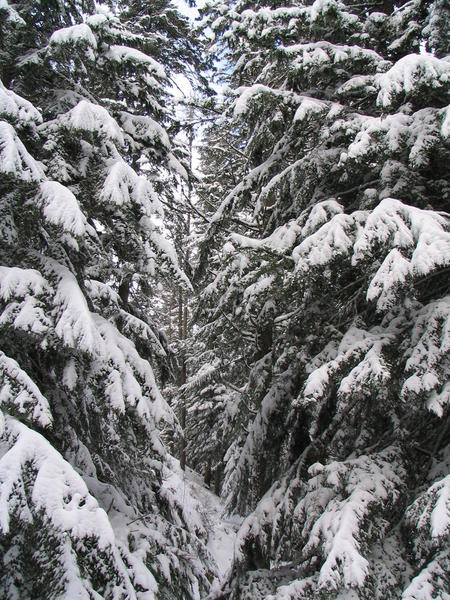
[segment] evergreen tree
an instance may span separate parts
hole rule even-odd
[[[233,572],[224,598],[421,598],[438,597],[448,586],[448,419],[448,276],[449,250],[448,215],[442,212],[449,202],[448,94],[450,76],[445,28],[446,9],[440,2],[368,3],[314,2],[212,2],[205,8],[205,21],[213,30],[233,88],[226,117],[230,146],[220,166],[242,159],[243,171],[235,185],[230,177],[204,236],[204,248],[212,247],[208,287],[202,289],[194,373],[185,388],[190,408],[189,438],[199,430],[199,416],[208,428],[209,453],[215,453],[216,466],[225,470],[223,489],[229,509],[246,517],[238,535]],[[207,453],[191,446],[192,462],[207,473]],[[221,249],[224,230],[233,231]]]
[[[146,318],[152,288],[163,278],[189,289],[190,284],[160,226],[164,213],[161,201],[171,201],[178,180],[188,177],[183,157],[172,138],[177,128],[168,90],[171,74],[191,63],[196,49],[187,37],[188,24],[168,2],[117,2],[110,8],[87,1],[0,2],[0,120],[1,222],[0,331],[1,349],[0,554],[3,566],[0,576],[1,598],[198,598],[208,586],[214,567],[206,546],[207,534],[197,501],[191,498],[176,461],[165,450],[162,430],[180,431],[176,418],[160,394],[151,362],[157,373],[167,362],[167,348],[157,324]]]

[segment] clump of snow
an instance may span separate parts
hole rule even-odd
[[[58,529],[69,532],[76,539],[91,535],[95,536],[100,547],[105,547],[112,544],[114,540],[113,534],[105,513],[98,506],[97,502],[88,493],[87,487],[81,478],[51,445],[43,437],[12,418],[6,416],[6,427],[12,442],[10,449],[1,457],[0,527],[5,535],[8,531],[10,514],[8,508],[8,503],[16,485],[22,478],[22,472],[30,462],[35,470],[35,477],[31,492],[31,498],[34,510],[42,510],[47,518]]]
[[[239,98],[235,101],[234,106],[234,116],[240,116],[246,113],[248,109],[248,105],[250,101],[256,96],[262,93],[272,93],[275,91],[265,85],[259,84],[255,84],[250,87],[244,87],[236,89],[236,93],[239,94]]]
[[[24,269],[17,267],[10,267],[0,266],[0,296],[3,300],[8,301],[12,298],[23,297],[30,293],[34,295],[38,295],[48,291],[48,285],[46,281],[39,271],[32,269]]]
[[[84,23],[79,24],[57,30],[53,32],[48,43],[53,46],[83,42],[95,49],[97,48],[97,40],[90,27]]]
[[[0,351],[0,370],[2,385],[0,392],[0,406],[7,409],[12,407],[16,411],[23,417],[29,418],[33,422],[44,428],[51,426],[53,420],[47,399],[42,395],[38,387],[30,378],[25,371],[22,370],[17,362]]]
[[[0,9],[6,11],[8,20],[15,23],[20,26],[24,25],[26,24],[24,20],[12,6],[10,6],[7,0],[0,0]]]
[[[55,280],[54,304],[55,310],[55,332],[65,345],[71,348],[77,348],[92,355],[99,354],[104,354],[104,343],[96,327],[92,314],[89,310],[85,297],[73,273],[66,267],[51,259],[47,259],[44,268],[49,277]]]
[[[447,373],[440,371],[439,365],[450,351],[450,296],[430,303],[419,311],[416,317],[411,335],[411,346],[405,366],[405,373],[407,377],[402,387],[401,394],[404,399],[417,396],[423,393],[429,394],[428,407],[439,416],[442,416],[445,408],[450,403],[450,389],[446,383]]]
[[[182,179],[187,182],[189,178],[187,171],[175,155],[171,151],[167,157],[168,167]]]
[[[40,195],[43,205],[43,209],[44,217],[50,222],[61,226],[67,231],[77,236],[83,236],[86,229],[86,218],[82,211],[76,198],[70,190],[56,181],[45,181],[40,184]]]
[[[410,273],[411,265],[409,260],[405,258],[397,248],[393,248],[386,257],[375,275],[369,285],[366,296],[368,300],[373,300],[377,299],[377,306],[379,310],[384,310],[392,306],[395,302],[396,297],[395,292],[397,287],[405,283]]]
[[[300,522],[305,542],[304,551],[306,555],[313,549],[318,549],[325,559],[319,574],[319,587],[327,589],[336,589],[342,582],[345,587],[363,587],[369,568],[369,563],[364,554],[362,526],[369,515],[376,521],[377,511],[389,510],[389,505],[397,500],[399,488],[404,487],[406,472],[397,466],[394,470],[392,464],[398,457],[398,451],[392,447],[373,456],[362,456],[342,462],[332,462],[324,466],[318,473],[315,469],[307,485],[307,491],[296,507],[294,514],[295,520]]]
[[[121,129],[115,120],[106,109],[98,105],[92,103],[86,100],[81,100],[76,106],[67,113],[61,116],[60,119],[63,124],[71,128],[86,131],[98,133],[113,141],[117,141],[121,145],[125,144]]]
[[[307,271],[312,267],[317,267],[328,263],[332,260],[335,260],[337,256],[348,254],[353,245],[352,233],[356,225],[357,228],[364,217],[363,213],[355,213],[352,215],[338,214],[333,217],[330,222],[326,223],[316,232],[309,236],[294,249],[292,255],[296,263],[296,270]]]
[[[323,400],[326,399],[330,383],[335,377],[338,372],[341,376],[338,391],[338,402],[336,408],[336,414],[344,414],[348,404],[348,398],[358,398],[362,399],[371,394],[371,390],[380,388],[380,384],[388,382],[390,378],[390,371],[383,356],[383,350],[393,339],[393,332],[388,333],[381,331],[376,328],[372,331],[368,332],[353,325],[349,328],[336,347],[332,345],[325,348],[325,354],[321,353],[306,366],[306,371],[310,373],[300,394],[294,404],[300,404],[306,407],[313,419],[310,429],[310,435],[315,436],[318,424],[317,420]],[[325,356],[328,360],[323,362]]]
[[[444,139],[446,139],[450,137],[450,105],[441,110],[442,119],[441,130],[441,134]]]
[[[288,46],[281,46],[278,50],[292,59],[292,67],[299,71],[305,69],[310,69],[312,65],[321,66],[328,64],[333,65],[347,61],[353,61],[357,60],[365,62],[379,71],[385,70],[391,63],[385,61],[381,55],[374,51],[357,45],[352,46],[348,45],[334,44],[330,42],[321,40],[321,41],[298,44],[292,44]]]
[[[236,244],[243,248],[267,248],[275,252],[283,253],[291,249],[295,244],[299,237],[305,238],[313,233],[323,224],[329,220],[334,215],[343,213],[343,207],[333,199],[332,199],[315,204],[308,213],[306,219],[303,213],[298,219],[290,221],[284,225],[277,228],[270,236],[260,239],[256,239],[238,234],[232,234],[231,237]]]
[[[62,384],[72,392],[75,388],[78,380],[78,376],[77,372],[76,365],[74,358],[73,357],[68,360],[63,370],[62,380]]]
[[[377,103],[384,107],[389,107],[398,95],[403,94],[410,94],[416,92],[423,85],[434,88],[441,88],[450,82],[450,63],[446,61],[429,54],[411,54],[398,60],[391,69],[385,73],[377,77],[377,84],[380,90],[378,94]]]
[[[44,180],[45,176],[41,165],[31,157],[24,145],[17,135],[13,127],[8,123],[0,120],[0,172],[7,174],[27,182]]]
[[[322,112],[329,107],[326,102],[312,98],[305,97],[302,100],[300,105],[296,111],[293,121],[302,121],[307,117],[313,114],[317,114]]]
[[[375,245],[390,243],[399,248],[413,250],[410,262],[410,274],[424,276],[436,268],[446,266],[450,260],[450,233],[446,231],[447,227],[446,219],[433,211],[423,210],[405,205],[398,200],[387,198],[380,203],[369,216],[355,243],[352,261],[355,264],[368,254]]]
[[[100,196],[103,201],[115,204],[119,206],[133,202],[141,206],[146,216],[150,217],[156,214],[162,214],[162,209],[159,201],[150,182],[146,177],[138,175],[124,160],[120,159],[113,162],[108,168],[108,173],[103,185]]]
[[[448,537],[450,533],[450,475],[446,475],[424,490],[408,508],[406,514],[406,526],[413,541],[412,547],[415,558],[421,566],[421,570],[412,580],[404,592],[402,598],[409,600],[422,600],[433,597],[440,597],[439,593],[446,589],[445,581],[448,577],[448,562],[450,558],[450,549],[448,545]]]
[[[19,122],[31,123],[29,122],[42,123],[42,117],[39,111],[28,101],[5,87],[0,80],[0,116],[8,117]]]
[[[406,280],[425,276],[438,268],[447,266],[450,261],[450,237],[444,217],[432,211],[428,211],[408,206],[395,199],[386,198],[371,212],[357,211],[351,214],[335,214],[316,231],[308,236],[293,250],[292,255],[296,263],[296,270],[305,272],[336,260],[339,256],[351,258],[352,265],[356,265],[365,260],[373,260],[373,251],[381,246],[390,248],[368,285],[367,300],[378,300],[377,306],[381,311],[391,306],[398,288],[405,284]],[[404,252],[411,257],[405,259]]]
[[[148,116],[133,115],[133,114],[125,112],[120,112],[120,118],[123,130],[134,138],[140,140],[145,143],[153,144],[157,142],[161,143],[166,149],[170,149],[170,143],[168,135],[165,129],[157,122]]]
[[[450,559],[450,553],[447,549],[439,553],[435,559],[427,563],[417,576],[413,578],[407,588],[403,591],[402,600],[428,600],[431,598],[442,598],[447,600],[448,596],[441,596],[441,592],[446,588],[446,581],[448,581],[448,566]]]
[[[3,441],[0,452],[0,529],[4,535],[8,534],[13,523],[18,520],[25,526],[42,519],[51,532],[54,543],[53,568],[61,568],[65,578],[65,592],[84,598],[92,597],[95,592],[88,577],[82,578],[77,563],[77,555],[90,552],[100,560],[107,557],[116,574],[116,591],[131,599],[136,597],[128,572],[116,547],[114,533],[105,511],[100,508],[81,477],[48,442],[44,437],[13,418],[5,416],[4,421]]]
[[[244,300],[246,300],[251,303],[252,301],[252,296],[261,294],[267,292],[268,289],[270,289],[275,281],[275,276],[273,275],[261,276],[255,283],[254,283],[245,288],[243,296]]]
[[[165,79],[166,75],[164,69],[161,64],[156,61],[151,57],[136,49],[127,46],[115,45],[111,45],[106,54],[107,58],[115,62],[121,63],[124,62],[129,62],[147,65],[148,69],[161,79]]]

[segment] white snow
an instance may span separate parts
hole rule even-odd
[[[105,352],[104,343],[96,327],[92,314],[89,310],[85,297],[73,273],[66,267],[52,259],[46,259],[44,268],[49,277],[56,279],[53,301],[54,307],[55,333],[67,347],[79,349],[92,355]]]
[[[125,132],[134,138],[146,143],[154,144],[158,142],[168,149],[170,148],[170,143],[168,135],[165,129],[157,122],[148,116],[133,115],[133,114],[125,112],[120,112],[119,114],[122,127]]]
[[[446,139],[450,137],[450,105],[440,111],[442,115],[441,134],[444,139]]]
[[[144,214],[150,217],[155,214],[162,214],[161,205],[156,195],[150,182],[145,176],[138,175],[124,160],[120,159],[114,161],[108,167],[108,172],[99,197],[105,202],[115,204],[119,206],[135,202],[143,208]]]
[[[46,281],[39,271],[32,269],[22,269],[18,267],[10,267],[0,266],[0,295],[5,302],[13,298],[22,297],[28,294],[38,295],[50,291]]]
[[[377,103],[384,107],[389,107],[397,96],[402,93],[407,94],[419,91],[420,87],[424,85],[431,87],[438,88],[444,86],[450,82],[450,64],[446,61],[429,54],[410,54],[398,60],[390,70],[383,74],[377,77],[377,84],[380,89],[377,99]]]
[[[20,26],[24,26],[25,25],[25,21],[24,20],[13,7],[9,5],[7,0],[0,0],[0,9],[6,10],[7,11],[7,15],[8,21],[12,21]]]
[[[12,445],[0,459],[0,527],[5,535],[9,530],[10,508],[9,500],[15,492],[15,488],[22,479],[22,473],[28,464],[33,464],[35,475],[32,485],[31,498],[32,506],[27,507],[28,519],[32,519],[32,511],[42,510],[46,518],[61,532],[67,531],[76,539],[88,536],[94,536],[99,546],[104,548],[114,543],[114,536],[105,512],[99,508],[94,498],[88,494],[87,487],[81,478],[53,447],[39,434],[11,417],[5,416],[6,429],[12,439]]]
[[[197,521],[197,529],[205,529],[207,550],[211,555],[216,566],[216,578],[212,585],[211,592],[219,591],[232,564],[236,531],[241,519],[224,516],[225,508],[222,500],[206,488],[201,478],[189,468],[184,473],[177,467],[178,461],[173,461],[171,468],[172,472],[164,482],[164,488],[170,490],[172,495],[177,498],[182,505],[186,520],[191,523]],[[200,515],[202,521],[198,520]]]
[[[8,116],[8,117],[18,121],[28,123],[33,122],[38,124],[42,122],[42,117],[39,111],[28,101],[5,87],[0,80],[0,116]]]
[[[444,408],[450,401],[450,390],[446,382],[446,373],[439,374],[437,370],[439,364],[450,351],[450,297],[448,296],[439,300],[431,302],[416,314],[411,335],[411,347],[406,357],[405,375],[409,375],[404,382],[401,392],[402,397],[407,399],[423,392],[431,392],[428,396],[427,407],[439,416],[443,415]],[[441,385],[445,386],[439,391]]]
[[[34,160],[27,150],[22,142],[17,135],[13,127],[8,122],[0,121],[0,172],[7,174],[24,181],[39,181],[44,179],[45,177],[41,164]]]
[[[84,42],[96,50],[97,46],[97,40],[90,27],[84,23],[79,24],[57,30],[52,33],[49,42],[50,45],[57,45],[77,43],[81,41]]]
[[[231,238],[237,245],[243,248],[267,248],[275,252],[283,253],[291,249],[297,241],[299,237],[305,238],[313,233],[334,215],[343,213],[343,207],[332,199],[315,204],[308,213],[305,220],[305,212],[297,219],[289,222],[277,228],[270,236],[260,239],[256,239],[232,233]]]
[[[62,226],[63,229],[77,236],[82,236],[85,234],[87,221],[85,216],[81,210],[78,202],[74,194],[66,187],[55,181],[45,181],[40,184],[40,196],[42,200],[44,217],[51,223]]]
[[[61,122],[71,128],[84,131],[95,132],[105,136],[106,138],[117,142],[121,145],[125,144],[121,129],[116,121],[105,108],[82,99],[76,106],[67,113],[60,117]]]
[[[374,522],[377,518],[376,511],[382,511],[388,500],[395,501],[398,487],[404,485],[403,479],[407,476],[403,469],[393,469],[392,464],[399,451],[391,448],[372,456],[363,456],[343,462],[331,462],[313,475],[308,482],[308,490],[295,509],[295,519],[303,522],[303,533],[308,539],[304,549],[305,553],[317,549],[325,559],[320,571],[319,580],[319,587],[334,590],[341,582],[347,587],[362,586],[368,573],[369,563],[363,555],[362,536],[362,526],[369,515]]]
[[[293,121],[301,121],[310,115],[319,114],[328,108],[328,103],[317,99],[304,97],[294,116]]]
[[[384,310],[394,305],[396,299],[395,295],[396,287],[405,283],[406,279],[410,273],[411,267],[410,261],[404,257],[397,248],[393,248],[388,254],[380,267],[371,281],[366,294],[367,300],[373,300],[377,299],[377,306],[380,310]]]
[[[450,596],[444,590],[445,583],[448,578],[448,566],[450,559],[450,553],[448,549],[439,553],[436,558],[425,565],[417,576],[413,578],[409,585],[404,591],[402,595],[402,600],[430,600],[430,598],[436,598],[439,600],[449,600]],[[436,588],[436,583],[439,587],[441,592],[439,596],[435,596]]]
[[[136,49],[127,46],[117,45],[111,45],[106,54],[107,58],[115,62],[130,62],[143,64],[147,65],[148,69],[161,79],[165,79],[166,75],[164,69],[161,64],[156,61],[151,57]]]
[[[41,393],[38,387],[30,378],[25,371],[22,370],[17,362],[0,351],[0,370],[2,382],[2,386],[0,389],[0,406],[11,405],[23,416],[30,419],[41,427],[50,427],[53,421],[49,404],[47,400]]]
[[[432,537],[444,537],[450,533],[450,474],[447,477],[435,484],[426,493],[433,494],[437,497],[435,505],[430,515],[431,533]]]
[[[258,295],[267,292],[272,286],[276,279],[274,275],[269,275],[265,276],[262,276],[254,283],[246,287],[243,294],[243,298],[251,303],[252,301],[252,296]]]
[[[327,63],[332,64],[337,64],[346,61],[362,60],[375,67],[379,70],[384,70],[386,66],[391,64],[384,60],[382,56],[373,50],[367,49],[357,45],[340,45],[321,40],[321,41],[298,44],[292,44],[288,46],[281,46],[278,50],[292,58],[292,67],[299,71],[305,68],[309,68],[314,64],[319,66]]]
[[[78,376],[76,368],[76,364],[74,358],[70,358],[67,362],[64,368],[62,378],[62,384],[66,387],[71,391],[74,390],[78,380]]]
[[[234,116],[240,116],[246,113],[248,109],[248,105],[250,101],[256,96],[262,93],[276,93],[276,90],[274,90],[265,85],[259,84],[255,84],[250,87],[242,87],[237,89],[235,94],[239,94],[239,98],[235,101],[234,106]]]
[[[352,260],[355,264],[367,254],[375,244],[390,243],[399,248],[414,249],[410,263],[410,275],[426,275],[438,267],[445,266],[450,263],[450,233],[446,231],[446,222],[444,218],[433,211],[423,210],[405,205],[398,200],[387,198],[380,203],[367,218],[366,222],[357,239],[354,246],[354,252]],[[406,270],[403,262],[402,273]]]
[[[351,215],[341,214],[336,214],[329,222],[324,224],[318,231],[310,235],[293,250],[292,255],[296,263],[296,270],[308,271],[312,267],[322,266],[334,259],[340,254],[346,255],[353,246],[353,241],[351,233],[356,225],[363,219],[363,213],[356,212]]]

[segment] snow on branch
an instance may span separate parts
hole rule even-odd
[[[47,181],[40,184],[40,195],[43,205],[43,213],[46,220],[54,224],[62,226],[63,229],[76,236],[84,236],[86,229],[87,221],[74,194],[66,187],[55,181]]]
[[[111,60],[118,63],[128,63],[142,64],[147,66],[150,72],[153,72],[158,77],[162,79],[166,78],[165,71],[161,64],[151,57],[136,49],[127,46],[117,45],[111,45],[106,53],[106,57]]]
[[[315,66],[322,66],[325,64],[334,65],[348,61],[353,62],[358,61],[374,67],[381,71],[384,70],[391,64],[375,51],[358,46],[340,45],[334,44],[327,41],[320,41],[316,42],[301,44],[295,44],[279,47],[281,53],[294,59],[292,66],[295,69],[301,70]]]
[[[30,122],[38,124],[42,122],[42,117],[39,111],[27,100],[18,95],[14,92],[6,88],[0,80],[0,117],[6,117],[18,122],[30,123]]]
[[[68,348],[76,348],[91,355],[104,354],[105,350],[104,342],[97,329],[91,312],[88,307],[86,299],[74,275],[68,268],[49,258],[44,262],[44,271],[48,278],[54,282],[55,292],[53,302],[53,314],[55,321],[55,333]]]
[[[33,159],[16,133],[13,127],[8,123],[0,120],[0,172],[21,180],[29,182],[43,180],[45,177],[41,164]]]
[[[39,271],[32,269],[24,269],[17,267],[10,267],[0,266],[0,296],[3,300],[8,301],[12,298],[18,298],[23,297],[30,293],[36,295],[49,291],[48,285],[46,281]]]
[[[49,42],[50,46],[58,46],[67,44],[69,45],[82,42],[94,49],[97,49],[97,40],[90,27],[84,23],[79,24],[57,30],[52,33]]]
[[[157,214],[162,215],[162,207],[150,181],[145,177],[137,174],[124,160],[120,159],[113,162],[108,167],[107,175],[100,193],[100,198],[106,203],[112,203],[118,206],[129,204],[132,202],[139,204],[147,218]]]
[[[446,219],[433,211],[423,210],[405,205],[396,199],[385,199],[369,214],[363,228],[359,230],[355,241],[352,262],[355,265],[364,260],[370,259],[378,248],[382,247],[394,250],[389,253],[375,274],[367,290],[367,298],[371,300],[378,299],[377,306],[381,311],[391,305],[396,288],[405,283],[408,277],[414,280],[428,275],[433,271],[450,265],[450,233]]]
[[[67,113],[59,117],[61,123],[69,128],[84,131],[94,132],[104,136],[108,139],[115,141],[121,145],[125,144],[122,131],[116,121],[105,108],[82,99],[78,104]]]
[[[96,585],[90,580],[89,562],[95,561],[99,571],[109,570],[115,574],[111,579],[114,583],[110,590],[105,589],[105,594],[118,594],[131,599],[136,597],[126,568],[116,547],[114,534],[105,511],[100,508],[96,500],[89,493],[86,484],[68,462],[39,434],[13,418],[2,415],[3,442],[0,453],[0,529],[4,535],[16,535],[18,524],[22,532],[36,530],[44,533],[40,550],[42,556],[36,560],[49,560],[49,540],[44,537],[51,534],[51,566],[59,574],[60,595],[85,599],[94,597]],[[25,550],[19,542],[15,550],[19,554]]]
[[[107,382],[111,387],[106,390],[106,394],[115,409],[120,412],[124,412],[126,404],[135,407],[140,418],[150,424],[166,422],[173,426],[176,422],[175,416],[163,398],[157,386],[154,374],[149,362],[141,357],[132,341],[120,333],[114,325],[98,314],[93,314],[92,319],[96,328],[96,333],[101,339],[100,353],[101,364],[109,364]],[[152,435],[156,441],[156,433],[153,428]],[[105,377],[104,369],[101,376]],[[162,448],[160,453],[166,452]]]
[[[51,426],[53,420],[47,399],[42,395],[38,387],[30,378],[25,371],[22,370],[17,362],[0,351],[0,378],[2,382],[2,386],[0,390],[0,405],[2,408],[17,414],[33,423],[45,428]]]
[[[377,78],[377,84],[380,90],[378,94],[377,103],[384,107],[388,107],[392,105],[399,95],[406,95],[419,94],[422,87],[427,87],[436,89],[443,88],[450,83],[450,62],[428,54],[411,54],[402,58],[388,71]]]
[[[424,108],[410,115],[399,112],[382,117],[355,116],[353,123],[356,128],[356,134],[346,151],[341,153],[340,161],[342,165],[348,160],[360,162],[367,161],[377,147],[382,148],[393,157],[400,156],[401,152],[407,152],[406,156],[408,165],[414,169],[428,166],[430,159],[430,150],[440,145],[448,136],[448,117],[446,109]],[[388,168],[388,162],[383,169]]]
[[[438,269],[448,266],[450,262],[450,235],[446,219],[435,212],[408,206],[397,200],[388,198],[382,201],[372,212],[358,211],[351,214],[336,214],[315,232],[304,239],[292,252],[297,271],[305,273],[331,263],[339,257],[351,258],[351,265],[356,266],[365,261],[373,262],[375,257],[381,258],[381,265],[372,273],[367,290],[367,300],[377,300],[377,308],[382,311],[390,307],[395,300],[397,291],[409,280],[418,280]]]
[[[429,397],[427,403],[429,409],[442,418],[446,406],[450,404],[450,386],[446,380],[448,375],[442,367],[443,362],[450,351],[450,295],[440,300],[432,302],[420,310],[416,317],[411,335],[411,345],[405,367],[405,373],[407,377],[403,384],[401,394],[404,399],[414,398],[418,395],[425,394]]]
[[[49,316],[45,312],[44,298],[51,293],[52,289],[50,285],[38,271],[31,269],[23,269],[16,267],[6,267],[0,266],[0,296],[6,303],[0,317],[0,325],[6,326],[11,325],[16,329],[20,329],[41,336],[47,332],[51,323]]]
[[[7,0],[0,0],[0,10],[7,12],[7,16],[8,20],[14,23],[19,26],[25,26],[25,21],[12,6],[10,6]]]
[[[369,571],[369,562],[364,555],[366,550],[364,541],[366,525],[370,519],[372,536],[383,535],[383,514],[389,514],[398,499],[400,490],[405,487],[406,472],[401,466],[398,448],[391,447],[375,455],[369,456],[364,455],[342,462],[332,462],[326,465],[316,463],[309,468],[310,477],[307,484],[307,491],[296,507],[294,514],[295,526],[304,541],[303,552],[305,556],[319,552],[325,559],[319,574],[319,588],[330,589],[337,589],[343,585],[347,587],[363,587]]]
[[[130,113],[122,111],[119,114],[120,119],[123,130],[133,138],[148,144],[154,144],[157,142],[163,145],[164,148],[169,149],[170,147],[170,141],[166,130],[157,122],[149,116],[134,115]]]
[[[450,474],[434,483],[419,495],[416,499],[408,508],[406,514],[406,527],[413,542],[413,553],[420,567],[420,571],[412,580],[402,595],[403,600],[425,600],[432,597],[439,597],[439,593],[446,588],[446,579],[448,582],[448,565],[450,557],[450,550],[448,544],[448,537],[450,533]]]

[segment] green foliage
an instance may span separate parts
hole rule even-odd
[[[425,525],[421,535],[409,525],[413,502],[409,490],[419,497],[431,483],[441,489],[448,447],[442,435],[448,420],[448,280],[448,221],[443,209],[448,205],[448,64],[441,44],[445,10],[440,3],[370,4],[319,1],[312,3],[209,2],[203,17],[214,33],[213,52],[220,51],[229,88],[223,117],[206,133],[204,146],[205,196],[217,207],[203,233],[200,272],[207,280],[198,306],[200,327],[193,352],[194,374],[185,389],[193,415],[187,429],[195,436],[198,415],[210,429],[208,450],[223,461],[224,478],[222,489],[230,510],[246,517],[238,535],[233,574],[229,577],[226,598],[394,597],[424,598],[445,589],[441,538]],[[428,558],[408,554],[396,524],[400,523]],[[208,457],[191,446],[191,458],[197,468],[204,469]],[[223,135],[219,150],[210,156],[218,135]],[[218,172],[220,185],[208,186]],[[432,53],[418,52],[427,42]],[[403,567],[394,566],[401,554]],[[235,180],[229,172],[236,163]]]
[[[176,418],[162,397],[156,379],[167,364],[167,347],[156,323],[146,317],[153,299],[147,293],[162,280],[189,289],[190,285],[163,230],[163,202],[175,196],[179,180],[187,178],[183,154],[173,139],[178,126],[169,92],[171,75],[194,59],[194,42],[185,38],[172,45],[174,36],[187,34],[187,22],[166,2],[108,8],[89,2],[36,2],[1,3],[2,51],[0,66],[0,161],[2,200],[0,306],[1,379],[0,528],[2,570],[0,596],[7,598],[133,598],[140,597],[193,598],[208,587],[214,567],[205,545],[207,536],[197,505],[188,513],[167,480],[182,481],[179,467],[163,445],[161,429],[180,433]]]

